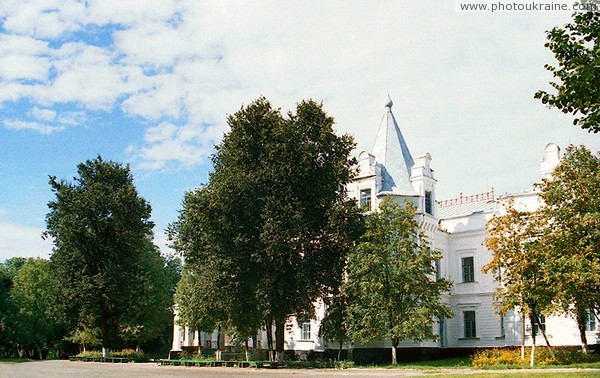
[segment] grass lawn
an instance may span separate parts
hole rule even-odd
[[[0,363],[16,363],[27,362],[32,361],[32,360],[25,358],[0,358]]]

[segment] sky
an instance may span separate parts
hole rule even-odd
[[[336,119],[336,132],[352,134],[357,144],[356,153],[371,149],[388,100],[393,99],[393,111],[414,158],[429,151],[437,180],[437,200],[494,190],[497,195],[525,190],[539,179],[539,162],[546,143],[585,145],[594,150],[600,150],[600,135],[588,133],[572,125],[572,117],[544,106],[532,97],[538,89],[550,90],[551,76],[543,66],[555,60],[545,45],[545,31],[570,21],[572,12],[459,12],[452,1],[265,0],[209,1],[102,0],[98,1],[3,0],[0,5],[0,262],[14,256],[48,258],[52,251],[52,242],[41,238],[52,194],[48,181],[49,175],[72,181],[78,164],[96,156],[130,165],[139,194],[152,204],[156,243],[167,253],[165,228],[176,219],[185,192],[206,183],[211,169],[210,155],[227,130],[226,117],[263,95],[286,113],[301,99],[321,100],[326,111]]]

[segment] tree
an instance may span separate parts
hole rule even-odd
[[[496,216],[489,220],[486,226],[490,236],[484,240],[485,246],[493,252],[493,259],[483,267],[483,273],[491,273],[500,284],[495,295],[498,306],[497,310],[502,317],[509,311],[517,309],[521,312],[523,321],[529,317],[532,327],[532,335],[533,347],[531,351],[531,365],[533,366],[535,358],[535,349],[536,333],[533,329],[535,324],[540,324],[540,316],[552,313],[552,302],[555,295],[555,285],[551,280],[548,265],[548,256],[542,242],[542,236],[547,224],[544,218],[540,216],[539,212],[533,213],[517,210],[512,200],[505,205],[505,215]],[[543,327],[539,327],[549,348],[552,355],[554,355]],[[522,337],[522,358],[524,358],[525,328],[523,322]]]
[[[31,357],[35,355],[42,359],[50,349],[56,350],[62,340],[63,328],[49,317],[52,293],[55,283],[50,273],[48,261],[40,258],[12,258],[0,265],[0,276],[3,280],[2,291],[0,299],[0,347],[11,356],[16,351],[21,356],[26,355]]]
[[[348,314],[349,308],[348,297],[344,292],[340,292],[329,298],[328,297],[326,314],[320,325],[319,332],[320,336],[327,340],[330,340],[338,343],[339,348],[338,349],[337,360],[341,360],[341,353],[345,342],[350,340],[349,318]]]
[[[13,342],[25,349],[32,350],[37,350],[40,358],[50,349],[56,349],[61,342],[63,329],[61,325],[51,319],[50,314],[50,298],[53,294],[56,282],[51,274],[48,261],[40,258],[31,258],[19,269],[13,280],[13,286],[11,292],[11,300],[16,311],[11,327],[14,337]]]
[[[366,342],[375,339],[388,339],[392,341],[392,364],[397,363],[396,349],[401,340],[409,340],[418,341],[437,338],[432,327],[434,320],[453,316],[450,308],[441,302],[441,294],[451,289],[451,283],[443,278],[435,280],[434,261],[441,259],[441,252],[430,248],[426,239],[415,218],[416,208],[408,202],[402,205],[387,197],[381,204],[378,212],[369,216],[366,225],[366,231],[356,249],[350,253],[348,261],[348,280],[346,284],[349,300],[350,326],[352,337],[358,341]]]
[[[573,124],[594,133],[600,132],[600,89],[597,84],[600,80],[600,14],[597,10],[573,14],[573,22],[566,25],[562,28],[556,27],[546,33],[548,41],[545,45],[553,52],[558,63],[557,67],[548,64],[544,66],[558,80],[549,84],[557,91],[553,94],[540,89],[534,96],[551,107],[557,108],[564,113],[570,113],[577,117],[573,120]],[[598,3],[594,1],[587,4],[598,7]]]
[[[184,254],[186,264],[198,272],[207,270],[202,265],[218,266],[226,274],[210,273],[212,284],[227,292],[223,321],[238,331],[256,329],[257,320],[266,328],[270,347],[272,339],[271,330],[275,324],[276,349],[282,352],[285,321],[291,315],[305,316],[313,314],[313,303],[317,298],[326,296],[340,285],[346,255],[360,217],[355,206],[346,200],[345,186],[351,178],[353,161],[347,158],[354,145],[350,136],[337,137],[333,131],[333,119],[324,112],[321,105],[311,101],[302,101],[297,106],[295,114],[289,113],[286,118],[263,97],[227,117],[230,130],[219,145],[213,159],[214,170],[207,186],[187,195],[178,221],[174,223],[170,234],[176,249]]]
[[[131,306],[128,312],[122,318],[120,327],[123,339],[135,343],[137,349],[142,344],[146,344],[151,342],[168,343],[172,336],[172,330],[174,298],[174,292],[180,275],[178,263],[180,259],[162,256],[158,248],[148,240],[146,250],[138,268],[134,275],[133,283],[137,286],[132,290],[140,296]]]
[[[91,321],[90,327],[99,327],[101,331],[103,352],[106,357],[109,350],[117,339],[122,322],[132,308],[148,308],[140,304],[146,293],[140,291],[140,275],[149,274],[145,260],[157,252],[150,247],[153,224],[150,220],[151,206],[137,193],[129,167],[105,160],[99,157],[78,165],[78,175],[72,183],[50,176],[50,184],[56,198],[48,204],[50,210],[46,217],[47,225],[46,235],[53,238],[54,247],[50,262],[52,274],[57,279],[59,289],[58,296],[57,317],[74,325]]]
[[[588,309],[600,310],[600,157],[583,146],[569,146],[564,157],[553,172],[551,178],[543,180],[539,187],[541,191],[540,196],[545,204],[541,211],[549,223],[544,236],[544,249],[547,254],[552,283],[555,289],[555,300],[565,312],[572,314],[578,323],[583,352],[587,352],[587,340],[585,334]]]

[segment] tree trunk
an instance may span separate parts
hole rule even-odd
[[[284,357],[284,347],[285,325],[285,321],[280,320],[276,320],[275,323],[276,328],[275,331],[276,357],[276,361],[283,361]]]
[[[531,328],[532,344],[530,358],[530,366],[533,367],[535,363],[535,357],[536,337],[536,333],[534,329],[534,316],[530,314],[530,322],[532,327]]]
[[[102,311],[101,320],[102,343],[102,356],[105,358],[109,357],[110,349],[110,338],[109,331],[110,333],[108,318],[106,311]]]
[[[397,363],[397,347],[399,343],[399,340],[397,339],[392,339],[392,365],[396,365]]]
[[[266,325],[267,345],[269,362],[270,361],[274,361],[273,348],[273,342],[272,325],[272,321],[268,321],[267,320]]]
[[[521,313],[522,322],[521,323],[522,328],[521,337],[521,360],[525,360],[525,334],[526,330],[525,319],[525,315],[523,311]]]
[[[217,329],[217,350],[220,351],[221,351],[221,326],[218,326]]]
[[[577,305],[577,314],[576,318],[580,335],[582,353],[587,354],[588,352],[587,339],[586,335],[587,317],[586,311],[581,309]]]
[[[339,362],[341,359],[341,355],[343,343],[344,342],[340,341],[338,352],[337,359]]]
[[[540,316],[536,313],[535,315],[538,326],[538,327],[541,331],[547,346],[550,354],[553,359],[556,359],[556,357],[547,337],[546,330],[545,332],[545,327],[541,327],[541,323],[539,317]]]

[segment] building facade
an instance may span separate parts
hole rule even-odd
[[[453,282],[453,290],[442,298],[452,309],[454,317],[433,324],[439,336],[439,340],[417,343],[406,341],[401,343],[400,348],[455,349],[469,349],[483,347],[520,346],[523,336],[527,345],[531,344],[532,332],[539,332],[539,327],[544,327],[552,345],[578,345],[580,341],[576,320],[565,316],[555,316],[544,318],[541,325],[533,325],[521,318],[519,313],[511,312],[502,317],[495,312],[494,295],[498,283],[491,274],[483,274],[482,269],[492,258],[492,252],[485,248],[483,241],[487,237],[486,224],[493,216],[502,215],[505,202],[512,198],[517,209],[535,211],[541,204],[534,186],[521,192],[498,197],[493,191],[446,200],[438,200],[436,194],[437,181],[431,167],[432,157],[428,152],[413,158],[392,111],[393,104],[391,100],[386,104],[386,108],[372,151],[358,154],[358,175],[347,187],[349,197],[355,200],[365,213],[376,211],[383,198],[391,197],[399,201],[410,201],[418,208],[417,217],[432,247],[444,253],[437,267],[437,274]],[[319,326],[326,313],[326,305],[319,300],[315,304],[315,319],[288,319],[285,348],[302,358],[313,354],[340,347],[319,337]],[[172,350],[178,351],[186,347],[215,348],[219,339],[219,333],[190,332],[186,328],[175,325]],[[540,179],[549,176],[560,159],[560,148],[550,142],[543,151],[540,167]],[[597,344],[599,340],[595,316],[590,316],[587,335],[588,344]],[[364,345],[352,345],[353,349],[390,349],[391,341],[377,340]],[[266,347],[266,333],[263,329],[249,345],[258,349]],[[228,345],[227,339],[223,338],[219,345]]]

